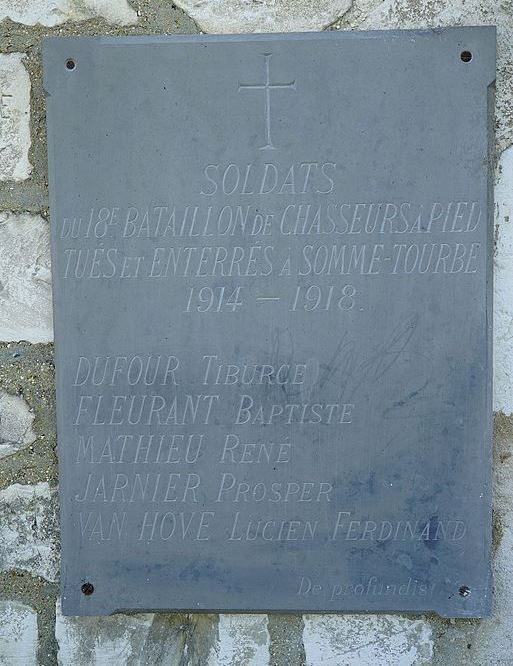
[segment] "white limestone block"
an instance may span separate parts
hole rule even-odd
[[[430,625],[424,620],[412,620],[393,615],[305,615],[303,638],[307,666],[374,666],[419,666],[429,664],[433,653],[433,644]]]
[[[193,18],[204,32],[221,33],[310,31],[320,30],[327,27],[346,12],[351,4],[351,0],[176,0],[175,4],[182,8],[187,14]]]
[[[494,262],[494,410],[501,410],[508,415],[513,413],[513,146],[502,153],[498,171],[498,181],[495,189],[496,229],[497,246]]]
[[[29,75],[22,61],[23,53],[12,53],[8,54],[0,54],[0,181],[21,181],[29,177],[32,168],[28,156],[31,143],[30,130],[30,91],[31,87]]]
[[[32,428],[34,418],[34,414],[30,411],[26,402],[22,397],[10,394],[0,389],[0,459],[10,455],[31,444],[35,441],[36,436]]]
[[[56,612],[56,624],[55,633],[58,646],[58,666],[137,666],[148,663],[143,658],[145,651],[145,647],[154,617],[152,614],[127,615],[119,614],[106,617],[79,617],[62,615],[60,604],[58,602]],[[173,663],[160,661],[157,663]]]
[[[35,611],[29,607],[16,601],[5,600],[0,602],[0,664],[7,666],[37,666],[37,650],[38,642],[37,615]]]
[[[0,571],[7,571],[13,569],[23,569],[36,576],[41,576],[50,581],[56,581],[58,574],[58,557],[56,540],[57,524],[56,512],[52,494],[48,483],[41,482],[34,485],[26,485],[14,484],[0,491]]]
[[[469,664],[492,666],[506,666],[513,656],[513,596],[511,592],[511,581],[513,577],[513,458],[510,454],[512,443],[511,429],[498,426],[496,433],[496,449],[498,454],[494,468],[494,497],[496,509],[500,518],[500,539],[493,560],[493,579],[494,583],[492,616],[481,620],[477,623],[471,640],[472,650]],[[499,425],[504,419],[498,418]]]
[[[8,18],[15,22],[30,25],[56,26],[68,21],[82,21],[95,18],[103,18],[110,23],[121,25],[133,24],[137,22],[137,14],[126,0],[0,0],[0,20]]]
[[[48,342],[53,340],[49,225],[42,217],[25,213],[19,214],[0,212],[0,341],[11,341]]]
[[[217,640],[210,650],[207,666],[267,666],[270,662],[270,655],[269,650],[270,638],[267,626],[267,615],[252,614],[234,615],[220,614],[219,619]]]

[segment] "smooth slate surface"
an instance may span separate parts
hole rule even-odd
[[[279,35],[50,39],[43,44],[48,113],[62,542],[62,600],[65,614],[96,615],[126,609],[280,611],[435,611],[446,616],[483,616],[490,612],[491,270],[492,238],[490,164],[495,46],[493,27],[421,31]],[[470,63],[460,60],[463,49],[473,53]],[[84,582],[94,586],[92,595],[81,592]]]

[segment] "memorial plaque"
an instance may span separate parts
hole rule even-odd
[[[48,116],[62,539],[62,600],[65,614],[94,615],[129,609],[207,611],[434,611],[444,616],[483,616],[490,612],[491,262],[493,241],[491,171],[495,31],[488,27],[435,30],[272,35],[49,39],[43,45]]]

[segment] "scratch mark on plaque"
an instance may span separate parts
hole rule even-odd
[[[385,445],[380,452],[380,453],[384,453],[390,446],[395,439],[396,439],[395,436],[393,437],[391,437],[387,443]]]
[[[426,380],[421,386],[411,392],[403,398],[392,403],[392,405],[383,411],[383,418],[392,419],[399,419],[418,418],[431,415],[435,413],[433,410],[432,401],[435,396],[432,394],[426,395],[425,390],[429,384],[429,380]],[[428,407],[428,411],[419,409],[420,404]]]
[[[419,314],[414,314],[403,323],[397,326],[389,338],[367,359],[359,361],[354,342],[347,339],[347,333],[342,337],[329,363],[325,366],[317,385],[319,391],[329,382],[336,381],[340,387],[339,401],[353,400],[356,393],[367,381],[376,382],[384,376],[405,353],[408,345],[417,328],[419,320]]]
[[[428,380],[422,386],[415,390],[409,393],[406,397],[401,400],[397,401],[392,404],[391,409],[398,407],[402,407],[406,405],[410,400],[418,396],[428,385]]]
[[[281,329],[277,327],[273,330],[272,351],[272,362],[276,367],[282,363],[288,364],[291,368],[295,354],[293,337],[289,329]],[[287,395],[291,394],[289,381],[281,385],[281,390]],[[288,381],[290,375],[290,368],[285,375]]]

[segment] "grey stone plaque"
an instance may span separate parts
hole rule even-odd
[[[492,242],[490,167],[496,32],[488,27],[424,31],[226,36],[48,39],[43,46],[48,113],[62,538],[62,600],[65,614],[96,615],[125,609],[215,611],[434,611],[445,616],[483,616],[490,611],[491,260]]]

